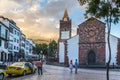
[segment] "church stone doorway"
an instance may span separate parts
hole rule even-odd
[[[95,65],[96,61],[96,56],[94,51],[92,50],[90,50],[88,54],[88,65]]]

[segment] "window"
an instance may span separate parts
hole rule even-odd
[[[12,50],[13,49],[13,45],[11,44],[9,44],[9,49]]]
[[[11,27],[9,28],[11,33],[13,33],[13,28]]]
[[[19,36],[19,32],[17,32],[18,37]]]
[[[2,44],[2,40],[0,40],[0,47]]]
[[[25,39],[26,38],[22,37],[22,40],[25,41]]]
[[[16,35],[16,31],[15,29],[15,33]]]
[[[5,38],[8,39],[8,30],[6,28],[5,33]]]
[[[17,51],[19,49],[17,46]]]
[[[1,24],[0,26],[0,37],[1,35]]]
[[[26,47],[26,50],[28,50],[28,47]]]
[[[14,42],[16,42],[16,38],[14,38]]]
[[[16,46],[14,46],[14,49],[16,49]]]
[[[19,40],[17,40],[17,43],[19,43]]]
[[[22,43],[22,47],[25,47],[25,45],[26,44]]]
[[[5,40],[4,47],[5,48],[7,49],[8,47],[8,42],[6,41]]]

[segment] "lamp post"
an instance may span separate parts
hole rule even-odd
[[[49,44],[47,48],[48,49],[47,54],[47,61],[49,61]]]
[[[42,52],[43,53],[42,49],[40,52],[42,56],[40,56],[40,57],[42,61],[43,56]]]

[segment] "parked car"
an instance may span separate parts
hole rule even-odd
[[[0,80],[4,80],[4,79],[6,76],[6,71],[4,69],[0,69]]]
[[[7,66],[7,64],[3,63],[5,62],[0,61],[0,69],[4,69],[5,70]]]
[[[6,73],[11,76],[12,74],[19,75],[24,75],[36,72],[36,68],[33,66],[35,65],[33,65],[29,62],[16,62],[14,63],[9,66],[7,66]]]

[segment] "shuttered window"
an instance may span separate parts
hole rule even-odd
[[[2,43],[1,39],[0,42],[0,48],[2,44]]]
[[[0,37],[1,35],[1,24],[0,26]]]

